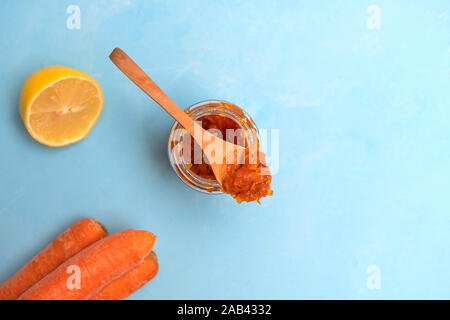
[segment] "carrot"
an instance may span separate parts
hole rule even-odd
[[[112,281],[118,278],[143,261],[146,256],[150,254],[156,238],[152,233],[145,231],[140,231],[129,229],[112,235],[98,241],[67,260],[51,273],[20,296],[18,300],[80,300],[89,299],[96,294],[104,287]]]
[[[90,299],[92,300],[123,300],[138,290],[155,277],[158,271],[159,266],[158,265],[156,253],[152,252],[149,256],[146,257],[144,261],[119,278],[111,282],[107,285],[99,292]]]
[[[57,237],[31,260],[26,264],[16,273],[4,283],[0,285],[0,300],[16,300],[20,295],[55,269],[66,260],[98,240],[107,236],[107,230],[98,222],[92,219],[85,218],[79,221],[74,224]]]

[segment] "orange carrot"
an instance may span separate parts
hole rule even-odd
[[[0,300],[16,300],[20,295],[55,269],[69,258],[98,240],[106,237],[107,233],[106,229],[98,222],[92,219],[85,218],[79,221],[74,224],[57,237],[30,261],[25,265],[7,281],[0,285]]]
[[[99,292],[90,299],[93,300],[123,300],[138,290],[155,277],[159,268],[156,254],[153,252],[146,257],[144,261],[119,278],[111,282],[107,285]]]
[[[19,300],[80,300],[89,299],[96,294],[104,287],[112,281],[120,277],[124,274],[143,261],[145,257],[150,254],[156,238],[152,233],[145,231],[139,231],[130,229],[112,235],[98,241],[69,259],[19,297]]]

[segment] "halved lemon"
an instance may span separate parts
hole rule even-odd
[[[98,119],[103,109],[103,96],[101,88],[97,81],[83,72],[75,69],[63,66],[49,66],[38,71],[31,75],[25,82],[22,89],[19,106],[21,116],[28,131],[33,138],[43,144],[53,147],[65,146],[79,141],[86,137]]]

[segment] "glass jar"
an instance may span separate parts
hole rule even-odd
[[[168,155],[171,166],[179,178],[186,184],[193,189],[202,192],[212,194],[218,194],[222,193],[220,184],[214,179],[208,179],[198,175],[189,169],[191,165],[186,162],[182,152],[183,143],[181,138],[186,135],[187,131],[177,122],[175,122],[170,132],[168,142]],[[200,102],[189,107],[185,111],[192,119],[197,120],[203,116],[212,115],[217,115],[229,118],[238,124],[244,135],[246,144],[251,145],[259,142],[259,132],[255,123],[247,113],[236,105],[225,101],[217,100],[209,100]]]

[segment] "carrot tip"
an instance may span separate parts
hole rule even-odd
[[[103,224],[96,220],[94,220],[102,229],[105,233],[107,235],[109,235],[109,233],[107,229],[104,224]]]

